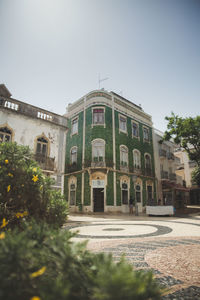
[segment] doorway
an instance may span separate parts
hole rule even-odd
[[[104,212],[104,188],[93,188],[93,198],[94,208],[94,212]]]

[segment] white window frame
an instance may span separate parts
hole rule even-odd
[[[140,139],[139,132],[139,123],[133,120],[132,119],[131,123],[132,137],[135,138]],[[133,134],[133,124],[136,124],[137,126],[138,135],[137,136]]]
[[[105,107],[99,106],[97,107],[93,107],[92,110],[92,127],[97,126],[103,126],[105,128],[106,127],[105,124]],[[96,110],[97,109],[102,109],[103,111],[103,123],[94,123],[94,110]]]
[[[77,134],[78,134],[78,129],[79,117],[77,116],[78,117],[74,117],[71,121],[71,136]],[[77,126],[74,130],[73,128],[74,124],[73,123],[76,119],[77,121],[77,125],[75,126]]]
[[[124,167],[128,167],[129,163],[128,154],[129,154],[128,151],[129,153],[128,147],[124,145],[120,145],[120,166]],[[126,160],[122,160],[125,158],[123,156],[125,155],[122,153],[126,153]],[[124,148],[126,151],[123,151]]]
[[[149,143],[150,143],[150,131],[148,127],[144,126],[143,127],[143,141]],[[145,134],[146,136],[145,131],[146,129],[148,133],[148,139],[145,138]]]
[[[70,150],[70,158],[71,164],[74,164],[72,163],[77,164],[77,160],[78,148],[77,146],[73,146]],[[75,150],[76,150],[76,157],[75,155],[76,159],[75,161],[72,161],[72,151]]]
[[[133,165],[134,169],[141,170],[141,154],[139,150],[138,149],[134,149],[133,152]],[[138,157],[138,164],[136,164],[135,154],[137,153]]]
[[[96,139],[92,141],[92,161],[94,162],[98,162],[102,161],[105,162],[105,140],[101,139]],[[103,149],[102,154],[104,155],[100,156],[96,156],[94,155],[95,153],[95,148],[94,150],[95,146],[95,143],[102,143],[102,146],[101,146]],[[103,159],[104,160],[99,160],[99,157],[102,157]],[[94,159],[97,158],[97,161]]]
[[[121,132],[127,134],[127,121],[127,117],[123,115],[119,114],[118,116],[119,120],[119,132]],[[121,128],[121,122],[120,118],[121,118],[125,120],[124,124],[125,122],[125,126],[126,128],[124,129]]]

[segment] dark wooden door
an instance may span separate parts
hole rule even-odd
[[[100,188],[94,188],[93,191],[93,196],[94,208],[94,212],[104,212],[104,189]]]

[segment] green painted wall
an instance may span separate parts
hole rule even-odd
[[[95,105],[91,107],[87,108],[85,114],[86,118],[85,123],[86,128],[85,141],[85,161],[84,163],[85,167],[90,167],[92,159],[92,140],[99,138],[105,140],[105,154],[106,166],[113,167],[113,147],[112,124],[112,108],[102,105],[97,105],[105,108],[105,127],[100,125],[92,126],[92,109]],[[129,150],[129,172],[133,172],[133,150],[138,149],[141,154],[141,161],[142,171],[144,175],[144,154],[147,153],[151,154],[153,174],[155,173],[152,136],[152,128],[145,126],[149,128],[150,138],[150,143],[144,142],[143,139],[143,124],[137,121],[139,124],[139,133],[140,139],[132,137],[132,127],[131,118],[126,116],[127,120],[127,134],[119,132],[119,112],[115,110],[115,123],[116,153],[116,168],[120,171],[120,153],[119,149],[120,145],[126,145]],[[71,173],[82,169],[82,156],[83,134],[83,111],[76,115],[79,117],[78,128],[78,134],[71,136],[71,120],[69,120],[68,125],[69,129],[67,134],[66,157],[66,166],[65,173]],[[109,170],[107,178],[106,199],[106,205],[114,206],[114,192],[113,172]],[[91,205],[91,194],[89,182],[89,176],[88,172],[85,172],[84,179],[84,206]],[[76,169],[70,168],[70,149],[74,146],[78,146],[77,164]],[[81,209],[81,174],[74,174],[77,178],[76,205]],[[117,197],[116,202],[117,206],[121,206],[120,176],[126,173],[116,173],[116,195]],[[146,205],[146,181],[148,177],[139,176],[143,181],[143,205]],[[132,178],[130,175],[130,195],[135,198],[135,193]],[[64,189],[65,197],[67,200],[68,194],[68,179],[65,175],[65,184]],[[156,187],[154,179],[154,196],[156,199]]]
[[[106,195],[106,205],[112,205],[110,206],[114,205],[113,187],[113,172],[109,171],[111,172],[108,172],[107,180]]]
[[[85,172],[84,177],[84,205],[87,206],[91,205],[91,190],[90,192],[91,188],[89,182],[89,176],[88,172]]]
[[[67,134],[66,151],[66,157],[65,168],[65,172],[68,173],[82,169],[82,155],[83,135],[83,112],[80,112],[80,113],[76,115],[79,119],[78,124],[78,134],[71,135],[71,119],[69,119],[68,123],[68,127],[69,129]],[[73,167],[74,166],[71,166],[70,150],[73,146],[77,146],[78,147],[77,158],[77,166]],[[73,116],[72,120],[74,118]]]

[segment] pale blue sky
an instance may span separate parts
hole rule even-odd
[[[5,83],[14,98],[64,115],[67,104],[76,100],[90,91],[98,88],[98,76],[100,72],[102,78],[109,77],[100,85],[108,91],[112,90],[137,104],[141,104],[144,111],[152,115],[154,126],[161,130],[165,130],[167,122],[163,119],[173,111],[181,116],[195,116],[200,113],[200,0],[0,0],[0,83]]]

